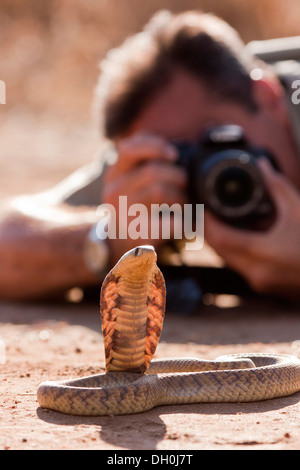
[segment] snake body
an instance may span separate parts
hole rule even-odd
[[[292,355],[269,354],[237,354],[220,357],[213,361],[188,358],[161,360],[152,360],[160,337],[164,317],[166,290],[163,276],[156,264],[156,254],[152,246],[141,246],[127,252],[107,275],[102,285],[100,299],[100,306],[106,361],[106,373],[65,381],[45,381],[38,387],[37,396],[40,406],[69,414],[82,415],[114,415],[139,413],[161,405],[209,402],[242,402],[257,401],[290,395],[300,390],[300,360]]]

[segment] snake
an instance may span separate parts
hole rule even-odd
[[[37,390],[37,397],[40,407],[74,415],[103,416],[124,415],[145,412],[157,406],[197,403],[238,402],[252,402],[292,395],[300,390],[300,360],[295,356],[286,354],[252,353],[230,354],[211,360],[185,357],[181,358],[158,359],[153,358],[161,335],[165,314],[166,300],[166,287],[163,275],[157,264],[157,255],[152,245],[142,245],[134,248],[125,253],[107,275],[102,284],[100,295],[100,308],[106,367],[103,373],[62,381],[46,381],[40,384]]]

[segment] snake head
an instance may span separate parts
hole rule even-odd
[[[119,273],[123,274],[126,269],[126,276],[131,277],[129,276],[138,277],[145,276],[148,272],[152,271],[154,266],[156,265],[157,257],[154,247],[150,245],[142,245],[134,248],[125,253],[118,261],[114,268],[115,273]]]
[[[156,253],[154,247],[151,245],[140,245],[126,252],[120,259],[120,261],[125,258],[142,256],[144,257],[148,257],[152,259],[157,259]]]

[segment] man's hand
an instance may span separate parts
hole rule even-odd
[[[267,232],[252,232],[235,229],[221,222],[209,213],[205,214],[205,235],[208,242],[225,261],[229,266],[241,274],[258,293],[276,293],[284,295],[300,295],[300,194],[282,174],[275,172],[267,161],[263,160],[260,164],[270,194],[276,206],[277,212],[277,217],[275,222]]]
[[[137,134],[120,141],[117,147],[118,153],[118,159],[116,163],[107,169],[104,179],[104,189],[102,195],[102,202],[112,204],[116,210],[116,219],[119,220],[118,206],[119,202],[119,195],[126,195],[128,206],[135,203],[142,203],[147,207],[149,216],[148,224],[150,233],[150,226],[151,204],[160,204],[165,203],[169,205],[176,203],[183,204],[187,202],[186,191],[187,176],[184,170],[174,164],[177,158],[176,149],[164,138],[157,136],[145,134]],[[128,238],[124,240],[109,240],[111,255],[111,263],[114,264],[124,252],[129,250],[137,244],[153,244],[157,250],[163,240],[152,239],[146,240],[132,240]]]

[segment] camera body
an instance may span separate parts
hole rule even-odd
[[[200,202],[220,219],[233,226],[250,230],[267,230],[275,219],[275,207],[266,189],[261,171],[257,163],[259,158],[264,157],[278,170],[277,166],[271,154],[264,149],[249,145],[245,139],[243,129],[236,125],[225,125],[210,128],[198,143],[194,144],[183,142],[175,142],[179,155],[177,164],[186,168],[189,180],[188,188],[190,201],[195,204]]]

